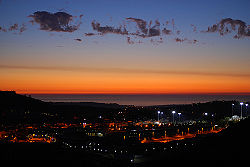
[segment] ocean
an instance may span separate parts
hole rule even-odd
[[[201,102],[206,102],[220,100],[229,101],[234,100],[238,101],[249,102],[250,100],[250,95],[221,95],[215,94],[217,95],[203,94],[149,94],[143,95],[135,94],[127,95],[107,94],[31,94],[31,97],[42,100],[48,102],[87,102],[110,103],[116,103],[122,105],[148,106],[153,105],[158,105],[181,104],[189,104]]]

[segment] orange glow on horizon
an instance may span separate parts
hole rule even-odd
[[[85,73],[53,71],[11,70],[2,70],[2,75],[0,83],[0,90],[12,90],[22,94],[241,94],[243,95],[250,94],[250,78],[244,77],[243,78],[239,77],[207,76],[185,75],[180,75],[170,74],[166,75],[142,73],[115,73],[101,72]]]

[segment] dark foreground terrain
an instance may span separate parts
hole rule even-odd
[[[105,143],[106,137],[89,136],[85,135],[101,132],[108,137],[111,134],[127,134],[126,141],[130,133],[139,133],[143,134],[143,130],[139,131],[133,122],[138,122],[138,115],[142,115],[141,120],[153,119],[157,118],[155,107],[142,110],[133,106],[127,111],[130,107],[114,104],[78,103],[77,104],[67,103],[47,103],[25,96],[19,95],[14,92],[0,92],[0,132],[1,137],[0,144],[0,166],[71,166],[76,167],[80,166],[93,167],[116,167],[137,166],[139,167],[148,166],[240,166],[247,165],[249,158],[250,141],[249,138],[250,118],[248,117],[237,122],[229,122],[226,128],[218,133],[212,134],[200,134],[195,137],[177,141],[173,141],[166,143],[140,143],[137,139],[131,142],[125,143],[125,139],[119,140],[111,137],[108,141],[108,151],[95,151],[102,146],[95,146],[90,149],[88,141],[95,143]],[[196,122],[206,121],[210,124],[219,122],[220,117],[228,116],[231,112],[231,102],[218,102],[212,103],[176,107],[186,107],[187,114],[192,106],[198,112],[188,117],[195,118]],[[107,125],[114,122],[118,123],[126,119],[130,124],[120,128],[128,128],[122,132],[116,129],[116,133],[110,130],[116,127],[104,127],[105,121]],[[40,139],[50,136],[51,140],[36,142],[27,139],[32,136],[40,135]],[[209,111],[213,112],[216,117],[207,117],[201,115],[206,112],[211,115]],[[225,110],[224,114],[212,110],[217,107]],[[87,120],[87,124],[92,125],[89,128],[81,127],[85,124],[78,124]],[[168,112],[168,108],[174,106],[163,106],[161,111]],[[55,127],[56,122],[63,123],[63,126]],[[64,126],[69,124],[74,125],[80,125],[80,127]],[[77,134],[81,134],[82,138],[76,138]],[[154,126],[153,131],[160,127]],[[144,151],[150,147],[151,151]],[[179,128],[177,124],[173,129]],[[119,148],[121,154],[117,154]],[[118,115],[123,112],[123,116]],[[218,118],[217,122],[213,120]],[[94,127],[95,123],[99,125]],[[56,141],[51,139],[55,137]],[[127,150],[125,154],[123,150]],[[145,118],[145,113],[148,113]],[[73,145],[75,140],[76,145]]]
[[[10,143],[0,144],[0,150],[1,164],[5,164],[9,166],[18,166],[22,165],[27,166],[89,166],[97,167],[106,166],[162,166],[163,163],[165,167],[171,165],[181,166],[185,165],[200,166],[206,165],[219,166],[233,165],[240,166],[248,162],[249,154],[250,142],[248,134],[249,132],[250,122],[249,118],[231,126],[219,133],[213,135],[195,139],[197,144],[196,150],[191,150],[171,152],[159,153],[156,152],[146,155],[141,163],[128,163],[130,162],[115,159],[112,155],[99,154],[76,150],[66,149],[55,143],[51,144],[43,143]]]

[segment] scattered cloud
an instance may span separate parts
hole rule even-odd
[[[160,44],[164,42],[163,37],[163,35],[178,35],[182,32],[176,28],[174,19],[170,22],[171,21],[167,21],[165,25],[161,24],[159,20],[155,20],[154,23],[152,20],[148,22],[142,19],[130,17],[125,19],[128,21],[123,23],[123,26],[116,27],[105,25],[107,26],[101,26],[100,22],[92,21],[91,25],[93,29],[94,30],[100,33],[100,34],[89,33],[85,33],[85,36],[102,35],[109,33],[117,34],[121,35],[125,35],[127,39],[127,43],[130,44],[143,43],[140,38],[149,38],[149,42],[153,44]],[[195,44],[199,41],[195,39],[193,40],[188,40],[187,38],[181,39],[177,37],[174,38],[176,42],[182,42],[187,41],[187,43],[191,44]],[[127,29],[127,24],[130,22],[134,22],[137,24],[131,29]],[[167,29],[167,25],[170,23],[172,26],[173,30]],[[137,38],[140,37],[139,39]]]
[[[187,40],[187,38],[182,39],[177,37],[176,39],[175,37],[175,41],[178,42],[183,42]]]
[[[147,22],[141,19],[129,17],[130,18],[126,18],[126,20],[129,20],[135,22],[142,33],[145,35],[148,33],[147,24]]]
[[[81,40],[83,39],[75,38],[77,39],[73,39],[80,42],[83,41]]]
[[[40,29],[43,30],[47,31],[66,32],[73,32],[79,29],[81,22],[77,24],[73,25],[69,25],[71,24],[69,23],[73,21],[73,16],[65,12],[61,12],[51,13],[44,11],[38,11],[34,13],[28,17],[32,18],[31,23],[37,23],[40,25]],[[83,15],[80,15],[80,19],[82,16]]]
[[[160,27],[160,23],[157,19],[155,22],[155,25],[151,28],[149,28],[148,37],[159,36],[161,35]],[[150,24],[151,26],[151,23]]]
[[[151,27],[152,23],[152,21],[151,21],[148,23],[144,20],[136,18],[128,17],[130,18],[126,18],[126,20],[130,21],[135,22],[139,30],[135,33],[131,33],[131,35],[134,35],[145,38],[150,37],[159,36],[161,35],[160,26],[161,25],[159,21],[157,20],[155,20],[155,25]]]
[[[11,24],[8,28],[2,27],[0,25],[0,33],[1,31],[4,32],[12,32],[13,31],[15,35],[17,31],[18,33],[19,31],[19,35],[20,34],[26,30],[26,25],[24,23],[20,26],[16,23],[12,25]]]
[[[0,31],[5,32],[7,32],[7,29],[3,27],[0,26]]]
[[[94,30],[95,30],[103,34],[111,33],[115,34],[128,35],[128,32],[125,27],[119,26],[121,27],[117,28],[110,26],[101,26],[100,23],[94,21],[93,20],[91,24],[93,29]]]
[[[163,35],[164,34],[167,35],[171,35],[172,31],[165,28],[162,30]]]
[[[24,25],[23,23],[19,30],[19,34],[20,34],[26,30],[27,30],[25,23]]]
[[[91,33],[85,33],[85,36],[93,36],[97,34]]]
[[[195,39],[191,40],[187,38],[183,38],[183,39],[176,37],[178,38],[173,39],[176,40],[174,41],[178,43],[179,41],[179,43],[186,42],[189,44],[194,44],[198,43],[198,40]]]
[[[201,31],[204,32],[209,32],[214,33],[212,32],[217,32],[222,36],[223,36],[230,33],[235,33],[234,38],[239,39],[245,37],[250,37],[250,28],[248,27],[247,26],[245,22],[241,20],[235,20],[231,18],[226,18],[224,19],[223,19],[218,23],[208,27],[209,28],[205,31]]]
[[[127,43],[130,44],[134,44],[134,41],[131,40],[131,37],[127,37]]]
[[[161,23],[159,20],[152,21],[148,21],[138,18],[133,17],[129,17],[122,21],[123,24],[118,26],[102,25],[96,21],[92,21],[91,25],[93,32],[84,33],[84,36],[87,37],[98,35],[113,34],[124,35],[126,40],[128,44],[144,43],[145,38],[148,38],[148,41],[154,44],[159,44],[164,42],[166,36],[170,36],[174,42],[180,43],[197,44],[199,41],[196,39],[190,39],[185,36],[181,31],[176,28],[176,24],[174,19],[169,20]],[[45,11],[37,11],[27,17],[32,18],[29,22],[33,25],[35,24],[39,24],[41,30],[52,32],[73,32],[79,29],[80,25],[82,24],[81,20],[84,15],[82,14],[78,16],[73,16],[62,10],[56,13],[52,13]],[[250,26],[243,21],[230,18],[226,18],[219,21],[219,22],[208,27],[205,31],[198,31],[196,25],[190,24],[192,33],[217,33],[223,36],[227,34],[232,34],[234,39],[240,39],[246,37],[250,37]],[[13,32],[15,34],[19,33],[20,34],[26,30],[27,30],[27,24],[25,23],[20,24],[16,23],[6,26],[0,26],[0,32]],[[77,38],[73,40],[81,42],[83,39]],[[130,24],[131,22],[133,22],[131,27]]]
[[[12,26],[10,26],[8,30],[11,31],[19,29],[18,28],[18,24],[17,23],[13,24]]]

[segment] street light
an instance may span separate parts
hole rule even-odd
[[[248,104],[244,104],[246,105],[246,116],[248,116]]]
[[[179,117],[179,121],[180,123],[180,119],[181,113],[178,113]]]
[[[173,123],[174,121],[174,114],[177,112],[173,111],[172,110],[173,118]]]
[[[241,108],[241,120],[242,118],[242,107],[244,103],[242,102],[240,102]]]
[[[159,121],[159,117],[160,111],[158,111],[158,123]]]

